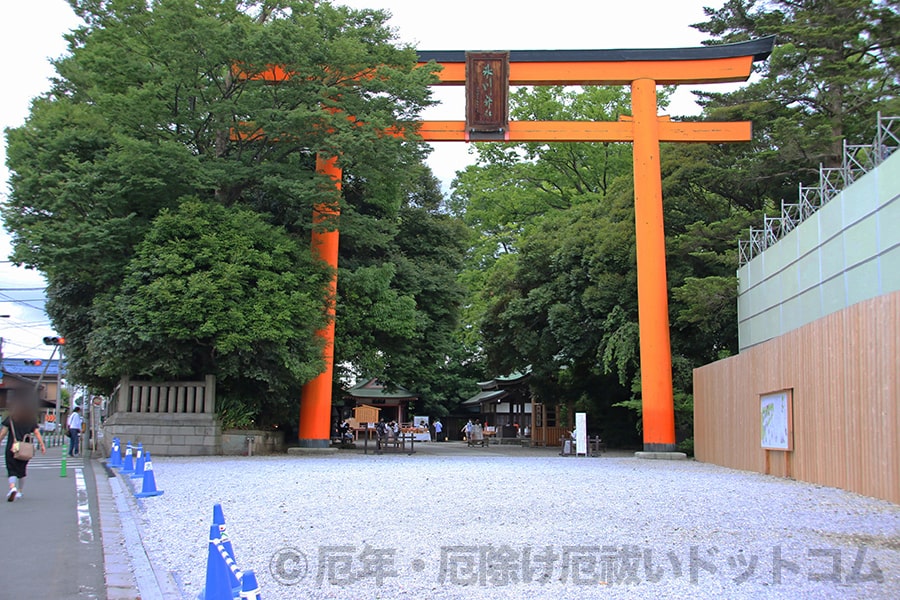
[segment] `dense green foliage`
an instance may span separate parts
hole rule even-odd
[[[388,385],[399,384],[422,395],[424,403],[418,408],[432,414],[446,414],[471,384],[472,378],[461,384],[459,380],[468,361],[456,342],[459,323],[459,308],[464,301],[465,289],[457,280],[470,239],[469,232],[460,221],[446,213],[438,182],[427,169],[418,169],[399,209],[385,207],[365,200],[365,189],[353,183],[345,189],[349,207],[342,217],[336,332],[336,367],[344,381],[353,376],[377,376]]]
[[[316,328],[324,323],[321,307],[328,271],[314,262],[307,248],[280,228],[268,224],[254,211],[184,198],[176,211],[163,210],[155,220],[125,270],[125,277],[115,296],[102,296],[95,301],[95,330],[90,334],[88,348],[98,376],[117,377],[124,373],[139,373],[158,378],[190,378],[202,373],[215,373],[226,397],[259,398],[255,404],[256,414],[277,415],[293,390],[291,383],[312,379],[321,369],[321,348],[313,342]]]
[[[15,241],[13,261],[40,269],[49,279],[48,311],[59,332],[67,337],[71,371],[77,380],[107,388],[121,375],[184,379],[213,372],[220,378],[221,407],[232,423],[294,419],[300,385],[321,370],[319,341],[312,333],[325,322],[323,283],[332,273],[314,260],[308,248],[313,205],[337,201],[331,181],[314,173],[315,155],[338,156],[345,175],[340,220],[341,239],[337,299],[336,386],[352,376],[373,377],[423,393],[425,412],[444,415],[482,379],[531,366],[533,392],[543,401],[589,412],[593,428],[613,444],[636,443],[640,397],[631,146],[627,144],[477,144],[478,163],[459,173],[448,202],[422,161],[424,148],[413,140],[384,135],[384,129],[414,121],[429,101],[430,72],[417,68],[414,50],[396,46],[383,11],[357,11],[310,0],[154,0],[150,2],[69,0],[85,25],[69,36],[70,54],[57,61],[53,90],[35,101],[25,126],[7,131],[12,193],[1,214]],[[661,149],[677,428],[680,438],[691,433],[691,369],[737,351],[736,298],[737,238],[817,176],[819,164],[839,165],[843,136],[855,144],[871,140],[877,111],[898,114],[900,23],[896,3],[888,0],[729,0],[696,25],[715,45],[775,34],[776,49],[751,82],[736,92],[700,94],[706,120],[752,120],[755,139],[745,144],[667,144]],[[510,94],[513,120],[615,120],[631,111],[627,88],[522,88]],[[274,63],[293,75],[273,84],[243,74],[258,75]]]
[[[842,135],[857,143],[871,141],[877,111],[897,113],[899,18],[894,3],[866,0],[842,0],[838,2],[729,0],[721,9],[706,9],[710,21],[696,26],[714,36],[710,43],[732,42],[774,34],[778,44],[769,62],[758,63],[759,78],[733,93],[701,95],[706,120],[752,120],[755,140],[747,144],[663,145],[662,168],[676,417],[679,438],[689,437],[692,429],[692,369],[737,351],[736,296],[737,240],[750,225],[759,225],[762,212],[796,196],[797,183],[811,183],[820,163],[839,164]],[[531,365],[533,390],[544,400],[588,411],[592,427],[610,441],[637,442],[627,408],[640,413],[640,386],[630,147],[622,144],[525,144],[501,147],[478,145],[479,163],[460,174],[455,184],[454,209],[482,234],[463,276],[474,297],[465,314],[469,335],[478,340],[493,371],[501,373]],[[578,92],[559,89],[521,90],[513,95],[515,117],[612,120],[631,111],[626,91],[588,88]]]
[[[820,162],[830,168],[841,164],[843,138],[852,144],[872,142],[877,111],[896,115],[900,109],[897,96],[900,85],[900,18],[896,0],[728,0],[720,9],[705,9],[709,20],[694,26],[712,36],[710,43],[733,42],[775,34],[777,43],[769,60],[755,64],[760,78],[730,94],[702,94],[708,118],[753,121],[754,135],[753,145],[719,146],[710,156],[714,169],[707,176],[714,191],[750,209],[760,208],[765,200],[795,197],[798,179],[808,184],[815,180]]]
[[[435,193],[423,179],[422,144],[383,134],[384,129],[413,121],[429,100],[429,70],[416,68],[415,50],[396,45],[384,11],[350,9],[313,1],[157,0],[148,3],[69,1],[85,24],[68,37],[70,53],[55,63],[58,75],[50,92],[35,101],[25,126],[7,131],[12,194],[3,211],[4,224],[14,237],[13,260],[45,272],[49,283],[48,311],[57,330],[66,336],[72,375],[106,390],[119,375],[182,379],[216,373],[222,397],[249,403],[250,412],[273,421],[272,407],[296,405],[300,385],[321,370],[320,343],[312,333],[325,322],[322,282],[328,273],[310,257],[309,242],[313,204],[336,201],[332,182],[314,173],[314,155],[339,156],[346,179],[344,252],[339,293],[342,344],[336,358],[358,372],[407,384],[412,376],[433,380],[433,364],[450,344],[460,292],[453,292],[462,232],[433,205],[415,204],[416,197]],[[275,64],[293,75],[274,84],[240,75],[260,73]],[[367,211],[373,214],[371,225],[357,223]]]

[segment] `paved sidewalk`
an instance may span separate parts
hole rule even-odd
[[[76,459],[67,464],[66,477],[61,477],[62,447],[49,448],[46,455],[38,454],[29,464],[22,497],[7,503],[5,485],[0,510],[4,541],[3,564],[3,593],[5,598],[44,598],[57,600],[106,598],[98,509],[91,460]]]

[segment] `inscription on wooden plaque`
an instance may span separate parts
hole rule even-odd
[[[509,83],[509,52],[468,52],[466,56],[466,101],[467,131],[475,133],[499,133],[508,131],[509,121],[508,95]]]

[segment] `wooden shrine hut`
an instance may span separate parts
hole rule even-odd
[[[411,422],[413,416],[408,408],[410,404],[419,398],[419,395],[399,386],[388,387],[376,379],[372,378],[358,383],[344,392],[345,405],[352,409],[363,406],[373,407],[379,409],[379,417],[387,422],[396,420],[400,424]]]
[[[461,403],[460,410],[470,418],[478,418],[484,423],[497,428],[497,433],[501,438],[516,437],[516,424],[520,433],[532,427],[532,400],[528,383],[531,377],[531,372],[529,368],[525,373],[515,372],[507,376],[499,377],[477,384],[481,391]]]

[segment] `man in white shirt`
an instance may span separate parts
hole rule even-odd
[[[80,407],[75,407],[74,411],[68,418],[67,422],[68,434],[70,438],[70,444],[68,452],[68,456],[76,456],[79,452],[79,440],[83,423]]]

